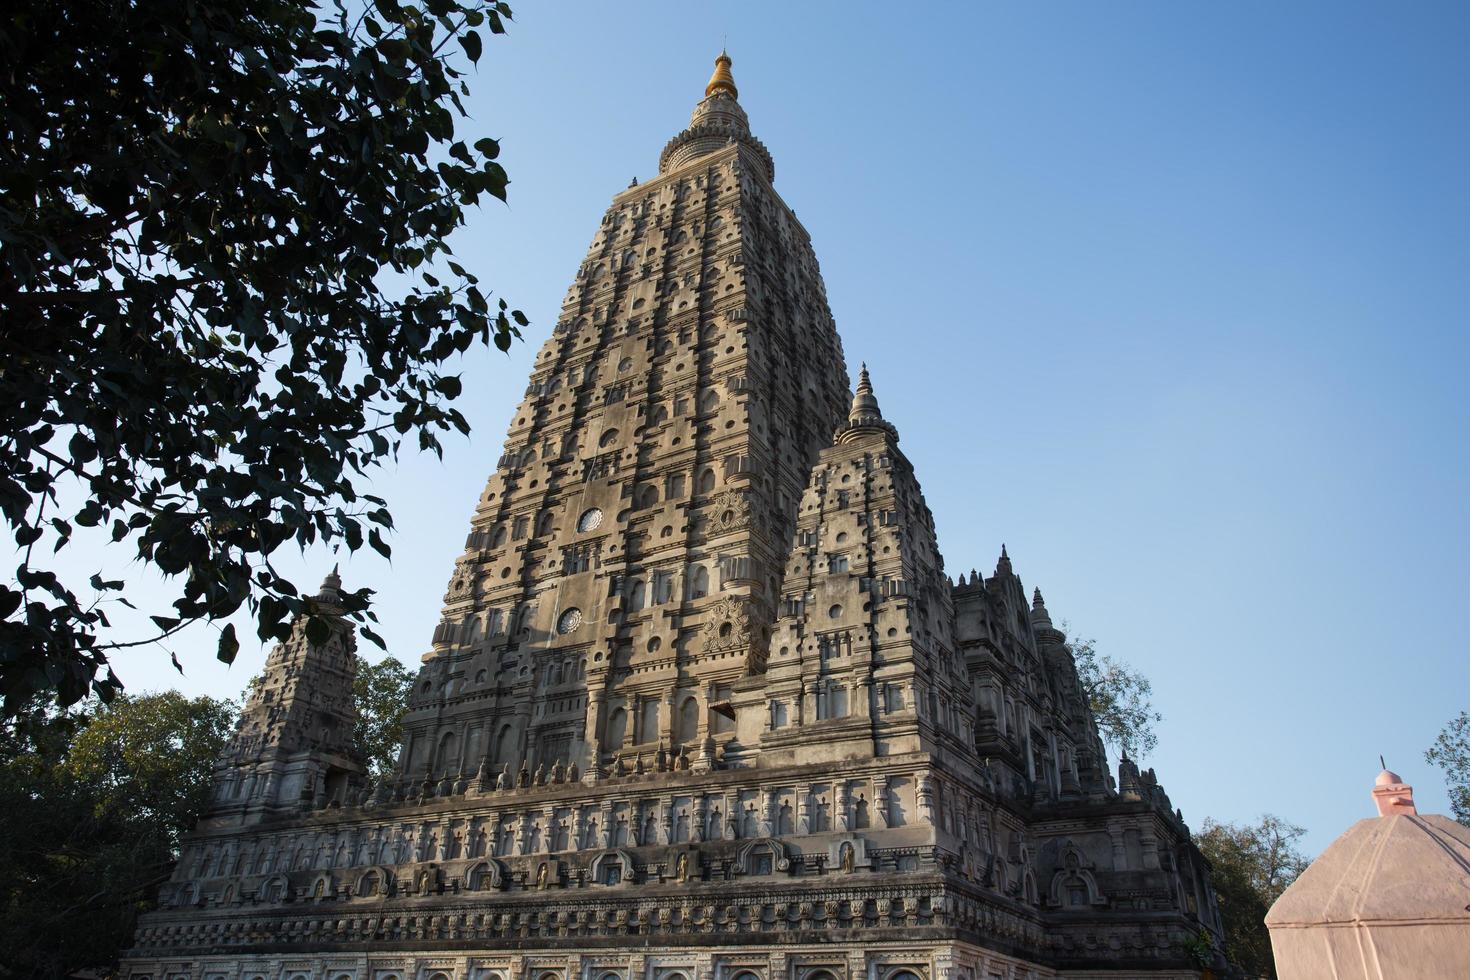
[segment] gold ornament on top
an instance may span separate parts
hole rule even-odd
[[[726,92],[733,98],[738,99],[738,91],[730,69],[733,62],[724,50],[715,60],[715,69],[705,89],[705,96],[709,97],[718,92]]]

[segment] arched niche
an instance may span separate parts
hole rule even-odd
[[[498,861],[486,859],[478,862],[465,869],[464,880],[466,890],[473,892],[478,891],[498,890],[504,887],[506,879],[503,866]]]
[[[749,842],[740,850],[738,865],[744,875],[762,876],[788,872],[790,868],[790,861],[785,848],[781,842],[772,838],[759,838]]]
[[[590,879],[595,885],[614,886],[633,883],[635,879],[635,867],[632,857],[625,851],[620,849],[604,850],[594,857],[589,868]]]

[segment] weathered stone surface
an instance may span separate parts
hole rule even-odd
[[[308,802],[242,808],[231,793],[188,842],[160,910],[144,918],[126,971],[151,978],[495,977],[499,980],[714,980],[993,980],[1099,970],[1154,977],[1198,976],[1183,944],[1219,927],[1205,866],[1156,779],[1125,760],[1115,789],[1070,657],[1038,594],[1030,602],[1004,551],[993,575],[947,578],[921,488],[864,371],[854,397],[808,235],[773,188],[770,156],[750,132],[725,63],[686,129],[663,151],[658,177],[615,196],[545,345],[449,582],[443,616],[417,678],[397,772],[380,787],[360,787],[338,744],[293,742],[284,728],[251,726],[252,751],[282,751],[344,776]]]

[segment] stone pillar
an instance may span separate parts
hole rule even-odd
[[[569,830],[569,848],[573,850],[581,850],[583,846],[583,840],[586,833],[586,825],[587,813],[590,808],[588,804],[578,804],[573,811],[571,826]]]
[[[607,848],[612,848],[615,830],[615,823],[613,817],[613,806],[611,802],[605,802],[600,806],[599,817],[600,824],[599,829],[602,839],[602,847]]]
[[[804,789],[799,789],[797,796],[798,806],[796,832],[803,835],[811,833],[810,808],[812,792],[809,785]]]
[[[1145,870],[1158,870],[1160,867],[1158,838],[1151,826],[1143,829],[1141,837],[1142,859]]]
[[[1113,870],[1117,871],[1128,870],[1124,832],[1121,827],[1113,823],[1109,823],[1107,830],[1110,840],[1112,852]]]
[[[589,701],[586,724],[584,730],[584,742],[589,748],[584,761],[586,771],[590,773],[595,769],[601,769],[602,739],[605,723],[606,693],[600,682],[589,691]],[[608,747],[615,752],[618,747]],[[625,723],[625,733],[629,724]]]
[[[529,846],[532,823],[532,815],[528,812],[520,815],[516,838],[516,855],[525,855],[530,853]]]
[[[847,781],[843,780],[835,786],[835,828],[841,831],[850,831],[852,827],[851,798],[851,787]]]
[[[927,772],[919,774],[916,795],[919,815],[922,820],[932,825],[937,825],[934,803],[934,785],[932,777]]]
[[[658,730],[660,743],[672,746],[674,742],[673,734],[675,702],[676,691],[670,689],[659,699],[659,723]]]
[[[873,821],[876,829],[883,829],[889,827],[890,813],[890,807],[888,777],[884,775],[874,776],[874,796]]]
[[[702,793],[695,793],[691,807],[691,817],[690,838],[691,842],[703,843],[706,839],[706,825],[708,817],[708,808],[707,797]]]

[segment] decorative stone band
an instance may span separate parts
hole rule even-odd
[[[661,175],[692,161],[715,152],[732,142],[741,144],[753,152],[761,163],[768,181],[774,182],[774,164],[772,156],[760,140],[730,125],[719,123],[701,123],[684,130],[671,139],[660,154],[659,169]]]

